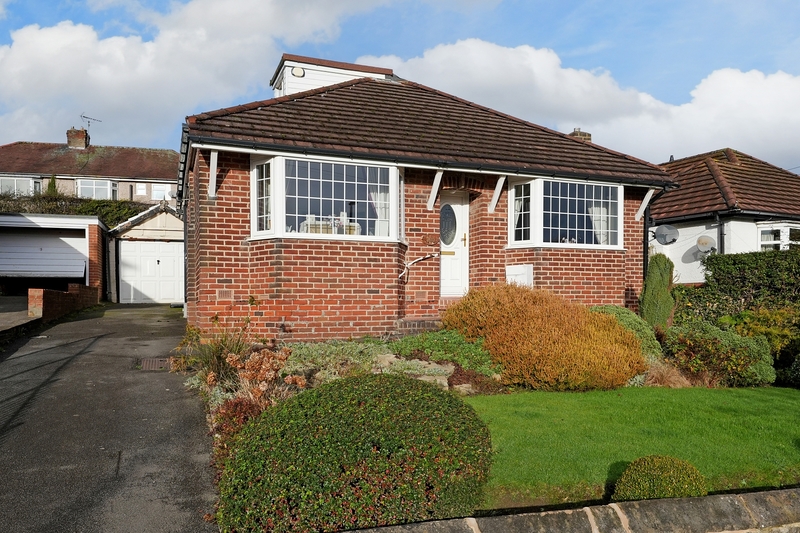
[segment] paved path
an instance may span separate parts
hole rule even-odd
[[[183,387],[184,376],[164,372],[139,370],[136,362],[143,358],[167,357],[185,331],[181,311],[164,306],[129,306],[109,305],[100,310],[81,313],[73,320],[45,328],[33,338],[21,339],[0,352],[0,530],[12,532],[192,532],[217,531],[216,526],[202,521],[203,513],[212,512],[215,499],[209,462],[210,440],[200,399]]]

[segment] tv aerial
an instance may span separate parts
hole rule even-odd
[[[664,245],[668,245],[672,244],[677,241],[679,234],[678,230],[673,226],[664,224],[657,227],[653,233],[655,239],[659,244]]]
[[[716,251],[716,243],[713,237],[703,235],[698,238],[696,242],[697,247],[701,253],[707,253]]]
[[[102,122],[102,120],[101,120],[86,116],[84,113],[81,113],[80,117],[85,124],[86,124],[86,129],[88,133],[91,123],[92,122]]]

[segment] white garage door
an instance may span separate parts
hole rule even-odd
[[[177,303],[184,301],[184,248],[182,242],[140,241],[120,240],[120,303]]]

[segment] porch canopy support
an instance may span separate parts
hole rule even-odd
[[[497,205],[499,201],[506,179],[506,175],[500,175],[497,181],[491,201],[488,207],[488,213],[494,213]]]
[[[216,198],[217,182],[218,152],[217,150],[212,150],[210,154],[209,184],[209,188],[208,195],[210,199]]]
[[[650,188],[646,194],[639,208],[636,213],[635,218],[637,222],[641,220],[653,196],[657,189]]]
[[[440,188],[443,174],[444,170],[437,170],[432,186],[429,198],[427,204],[427,210],[432,211],[437,196]]]

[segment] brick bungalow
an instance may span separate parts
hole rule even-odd
[[[208,329],[216,317],[231,325],[248,316],[253,333],[272,338],[312,340],[408,331],[437,318],[441,311],[470,288],[510,280],[554,292],[583,303],[637,306],[647,245],[646,208],[653,195],[673,185],[667,173],[655,166],[586,141],[584,135],[565,135],[395,76],[391,70],[284,54],[272,81],[276,98],[187,117],[182,140],[178,193],[187,233],[187,317],[192,324]]]

